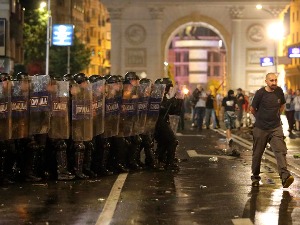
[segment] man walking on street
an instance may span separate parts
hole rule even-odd
[[[253,99],[250,109],[251,113],[255,116],[256,119],[253,130],[253,137],[254,141],[253,143],[252,166],[252,174],[251,178],[252,182],[252,186],[259,186],[259,181],[261,180],[260,173],[261,160],[267,143],[269,142],[276,158],[277,162],[278,172],[282,181],[283,188],[287,188],[293,183],[294,179],[287,167],[287,163],[286,159],[287,149],[284,139],[283,128],[282,130],[280,115],[284,109],[285,101],[283,90],[277,86],[277,75],[274,73],[268,73],[265,78],[266,86],[257,91]]]

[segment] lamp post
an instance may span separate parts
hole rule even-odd
[[[277,74],[278,57],[277,50],[277,46],[280,40],[283,38],[284,34],[284,28],[282,23],[277,19],[277,21],[269,26],[268,29],[268,35],[270,39],[274,40],[274,61],[275,71]],[[260,4],[259,4],[255,6],[257,10],[262,10],[270,14],[274,19],[278,18],[279,14],[281,10],[280,8],[275,8],[270,10],[265,8]]]
[[[268,28],[268,35],[273,41],[274,39],[274,60],[275,72],[277,73],[278,58],[277,49],[278,42],[283,38],[284,32],[284,28],[282,23],[280,22],[275,22],[277,23],[270,24],[270,26]]]
[[[48,14],[47,27],[46,48],[46,70],[45,72],[47,76],[49,73],[49,57],[50,41],[51,41],[50,36],[51,19],[50,1],[52,0],[47,0],[47,8]]]

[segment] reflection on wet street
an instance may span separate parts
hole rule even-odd
[[[180,143],[177,156],[179,160],[180,172],[146,170],[138,172],[131,172],[124,177],[124,183],[120,182],[121,175],[112,175],[96,180],[59,182],[25,183],[18,183],[0,187],[0,225],[30,224],[54,224],[79,225],[83,224],[140,225],[183,225],[224,224],[247,225],[300,224],[299,199],[299,178],[295,172],[295,182],[289,189],[283,189],[276,168],[273,164],[263,159],[262,170],[262,182],[259,188],[251,188],[251,149],[235,144],[235,148],[241,153],[241,157],[233,157],[228,155],[231,151],[226,144],[224,136],[214,130],[205,130],[200,133],[190,132],[178,135]]]

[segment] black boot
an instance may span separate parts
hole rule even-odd
[[[25,181],[32,182],[37,182],[42,180],[42,178],[37,175],[36,163],[38,156],[38,151],[39,147],[35,141],[35,140],[32,139],[28,144],[28,148],[26,150],[26,156],[25,175]]]
[[[85,147],[83,142],[78,142],[74,144],[75,152],[75,167],[74,169],[76,178],[81,179],[88,179],[89,177],[83,173],[83,162]]]
[[[60,180],[71,180],[75,178],[75,176],[70,173],[67,169],[67,156],[66,152],[67,146],[64,140],[59,140],[57,141],[56,142],[55,147],[57,150],[56,154],[57,166],[57,179]]]
[[[157,162],[154,151],[154,143],[150,136],[148,135],[141,135],[142,139],[142,148],[144,149],[145,157],[145,166],[150,169],[156,169],[157,167]]]
[[[114,137],[114,141],[112,143],[114,144],[112,148],[114,164],[114,172],[119,173],[124,173],[129,172],[129,170],[125,165],[126,157],[128,149],[127,150],[128,142],[125,138],[121,137]]]
[[[113,175],[113,172],[109,170],[108,169],[108,165],[109,151],[111,146],[108,140],[106,139],[102,139],[101,142],[101,150],[100,156],[101,154],[100,165],[100,175],[106,176]]]
[[[96,176],[96,175],[91,169],[92,158],[92,154],[94,151],[94,146],[92,142],[90,141],[84,143],[85,147],[84,155],[83,166],[83,170],[84,174],[88,175],[90,179],[91,178],[95,178]]]
[[[166,147],[167,149],[167,158],[165,168],[167,170],[178,171],[179,169],[179,167],[176,162],[175,158],[177,145],[178,145],[178,141],[174,142],[176,143],[173,143]]]
[[[139,143],[141,142],[139,137],[137,136],[131,136],[133,137],[126,138],[126,142],[128,155],[128,165],[130,169],[135,171],[140,170],[142,169],[141,165],[138,163],[140,160],[140,145]]]

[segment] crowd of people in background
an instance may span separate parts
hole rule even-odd
[[[232,111],[232,115],[235,119],[230,129],[240,129],[244,127],[253,128],[255,121],[254,115],[250,113],[249,109],[256,91],[254,90],[246,91],[241,88],[235,90],[229,90],[226,96],[214,88],[210,88],[204,89],[202,85],[198,84],[194,90],[186,97],[185,112],[190,112],[190,118],[192,123],[192,127],[200,131],[204,128],[209,129],[216,129],[220,128],[220,121],[224,122],[225,128],[228,117],[228,108],[222,100],[229,98],[235,99],[234,110],[230,109]],[[283,115],[285,115],[288,122],[288,127],[289,137],[296,138],[295,133],[300,132],[300,89],[294,90],[288,89],[285,94],[286,103]],[[227,139],[228,143],[231,142],[231,138],[230,134],[227,134]],[[180,130],[184,130],[182,126]],[[229,133],[228,128],[226,133]]]

